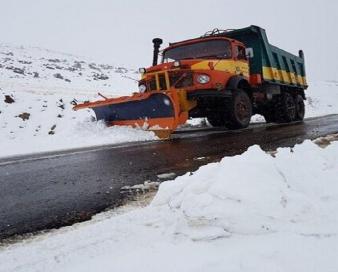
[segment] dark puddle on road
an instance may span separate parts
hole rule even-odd
[[[50,234],[64,228],[68,228],[76,225],[77,224],[88,222],[92,220],[98,221],[102,218],[110,215],[114,216],[125,213],[132,210],[145,207],[151,203],[157,192],[160,184],[165,181],[175,179],[178,175],[172,171],[168,173],[164,173],[157,175],[157,181],[152,181],[148,180],[141,184],[130,186],[125,186],[120,189],[120,196],[118,200],[116,200],[114,205],[94,214],[84,213],[80,213],[74,214],[72,218],[69,222],[63,221],[58,224],[56,224],[49,226],[44,230],[12,236],[1,240],[0,243],[0,249],[4,248],[13,244],[18,243],[23,241],[28,242],[41,236]]]

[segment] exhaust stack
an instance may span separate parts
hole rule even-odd
[[[163,40],[159,38],[154,38],[152,41],[154,46],[153,57],[153,66],[157,65],[158,61],[159,50],[161,45],[163,42]]]

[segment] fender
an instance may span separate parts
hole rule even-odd
[[[226,85],[226,89],[231,90],[237,89],[241,87],[241,88],[245,89],[249,89],[250,87],[250,85],[248,81],[244,76],[237,75],[232,77],[228,80],[228,81]]]

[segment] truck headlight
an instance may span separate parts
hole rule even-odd
[[[146,73],[146,69],[144,68],[139,68],[139,73],[143,74]]]
[[[203,75],[198,75],[197,77],[197,81],[201,84],[205,84],[209,82],[210,80],[210,76],[209,76],[205,74],[201,74]]]
[[[180,61],[174,61],[173,66],[176,67],[180,67],[181,64]]]
[[[140,85],[139,86],[139,91],[140,93],[144,93],[145,92],[147,88],[146,89],[146,85],[142,84]]]

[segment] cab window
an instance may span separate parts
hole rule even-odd
[[[246,57],[246,51],[244,47],[240,46],[236,46],[236,50],[235,50],[237,54],[237,59],[240,60],[244,60],[248,59]]]

